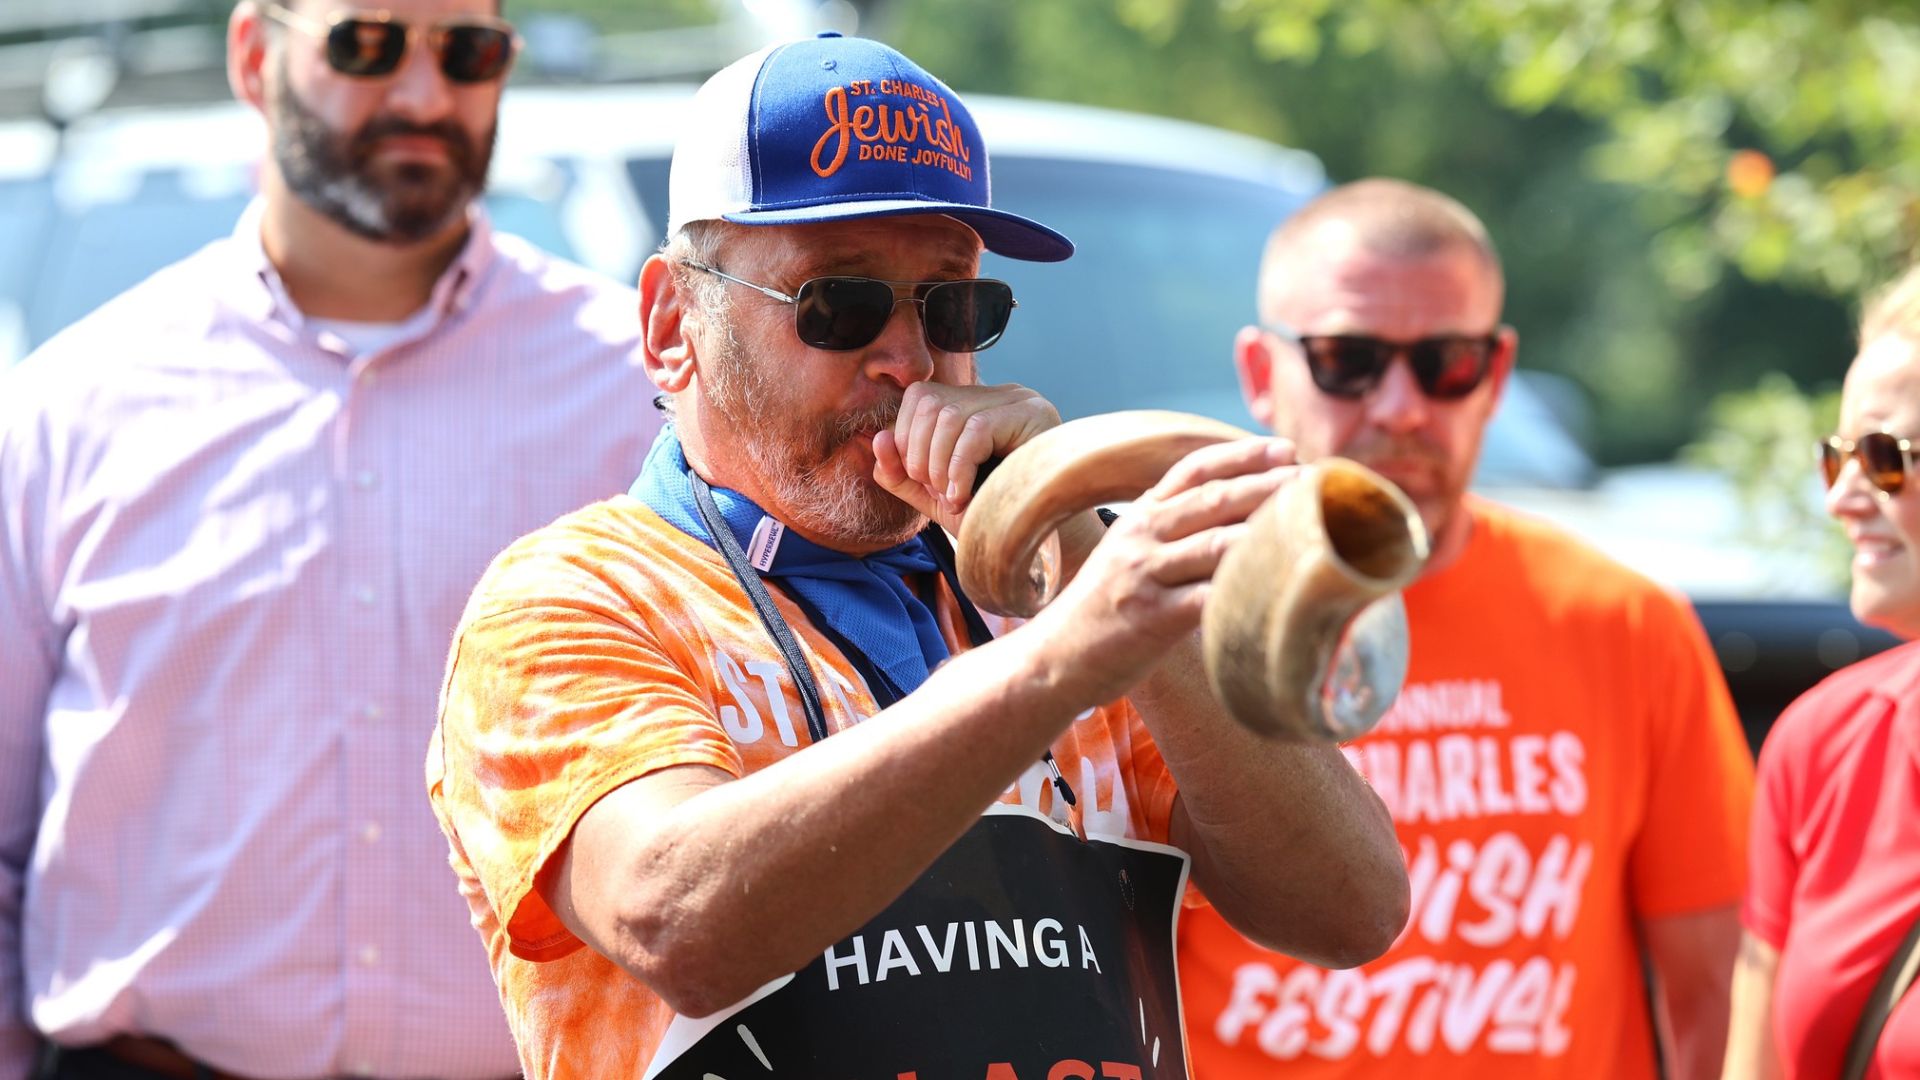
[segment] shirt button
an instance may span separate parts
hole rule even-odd
[[[382,831],[380,824],[375,821],[369,821],[363,825],[360,834],[362,841],[367,844],[375,844],[381,839]]]
[[[358,959],[362,966],[371,967],[375,966],[379,963],[380,957],[379,949],[373,945],[365,945],[359,950]]]
[[[352,1068],[353,1075],[360,1077],[370,1077],[374,1075],[374,1069],[371,1062],[357,1062]]]
[[[372,470],[361,470],[354,476],[354,483],[360,490],[368,490],[374,487],[377,481],[377,475]]]
[[[383,714],[383,708],[377,703],[367,703],[361,708],[361,713],[364,718],[370,721],[376,721],[382,718]]]
[[[355,588],[353,594],[357,602],[363,606],[372,606],[375,601],[375,592],[369,585],[360,585]]]

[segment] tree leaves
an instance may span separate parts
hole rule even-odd
[[[1453,0],[1442,15],[1415,0],[1361,0],[1341,5],[1293,0],[1216,0],[1223,11],[1250,22],[1262,55],[1279,63],[1312,60],[1329,36],[1358,51],[1390,49],[1395,32],[1417,21],[1470,70],[1478,69],[1501,102],[1524,113],[1565,106],[1606,125],[1612,138],[1593,158],[1598,176],[1682,197],[1661,227],[1698,232],[1697,243],[1668,245],[1685,256],[1659,267],[1673,286],[1694,293],[1715,275],[1697,262],[1702,250],[1756,279],[1789,281],[1848,296],[1891,276],[1910,259],[1920,228],[1920,31],[1905,5],[1859,1],[1820,4],[1726,0]],[[1187,0],[1125,0],[1130,23],[1146,26]],[[1762,154],[1778,177],[1764,185],[1748,184],[1754,154]]]

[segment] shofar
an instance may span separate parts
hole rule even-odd
[[[1397,486],[1349,459],[1329,458],[1309,465],[1249,517],[1249,532],[1226,553],[1216,571],[1203,617],[1202,650],[1214,691],[1237,722],[1271,737],[1342,742],[1370,730],[1386,712],[1404,680],[1409,651],[1405,613],[1397,592],[1417,576],[1427,557],[1427,538],[1416,509]],[[1004,616],[1031,617],[1064,585],[1052,547],[1058,527],[1073,515],[1105,503],[1136,498],[1158,482],[1173,464],[1202,446],[1250,437],[1251,433],[1222,422],[1179,412],[1147,410],[1106,414],[1061,424],[1008,455],[982,484],[966,514],[956,550],[962,586],[979,605]]]

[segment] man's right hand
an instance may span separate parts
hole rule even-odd
[[[1055,670],[1089,706],[1120,698],[1147,676],[1179,641],[1197,630],[1213,574],[1225,552],[1247,531],[1247,517],[1298,473],[1293,444],[1278,438],[1251,438],[1198,449],[1177,463],[1115,522],[1059,596],[1031,621],[1026,632]]]
[[[873,445],[876,483],[954,535],[972,497],[980,465],[991,457],[1003,457],[1061,421],[1057,410],[1037,392],[1016,384],[958,386],[923,380],[906,387],[894,427],[876,434]]]

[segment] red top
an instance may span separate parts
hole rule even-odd
[[[1807,692],[1784,713],[1766,740],[1760,759],[1759,790],[1753,814],[1749,889],[1742,916],[1749,931],[1781,951],[1774,992],[1774,1031],[1787,1079],[1835,1077],[1865,1001],[1920,910],[1920,643],[1912,643],[1848,667]],[[1909,994],[1894,1009],[1866,1075],[1870,1078],[1920,1077],[1920,994]]]

